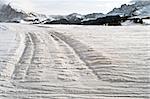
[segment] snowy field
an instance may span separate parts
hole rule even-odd
[[[1,23],[0,26],[0,99],[149,99],[150,97],[150,39],[150,26],[126,26],[118,27],[91,26],[47,25],[33,25],[17,24]]]

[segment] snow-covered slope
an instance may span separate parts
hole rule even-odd
[[[114,27],[92,26],[84,26],[64,25],[37,25],[37,27],[33,25],[16,24],[6,23],[0,23],[0,82],[0,99],[150,99],[150,93],[149,95],[150,87],[149,64],[150,46],[148,46],[150,41],[150,31],[149,26],[134,26]]]
[[[150,16],[150,5],[146,5],[148,6],[145,6],[135,12],[135,15],[146,16]]]

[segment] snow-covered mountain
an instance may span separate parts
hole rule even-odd
[[[128,5],[126,4],[123,5],[119,8],[115,8],[111,11],[107,14],[109,15],[115,15],[128,16],[132,16],[130,17],[135,16],[140,16],[138,15],[149,16],[150,14],[150,0],[134,0],[130,3],[133,3]]]
[[[132,16],[135,11],[137,10],[136,6],[132,5],[129,5],[125,4],[123,5],[119,8],[115,8],[107,14],[110,15],[115,15],[128,16]]]
[[[82,22],[80,21],[84,19],[84,16],[80,14],[76,13],[73,13],[67,16],[66,17],[66,18],[69,22],[73,24],[78,24]]]
[[[84,19],[84,16],[80,14],[76,13],[71,13],[73,14],[65,15],[50,15],[48,19],[44,21],[44,23],[49,24],[78,24],[82,22],[80,21]]]
[[[75,24],[79,24],[84,21],[93,20],[98,19],[96,18],[100,18],[106,16],[102,13],[93,13],[85,15],[83,15],[76,13],[72,13],[72,14],[61,16],[63,15],[50,15],[48,19],[44,21],[47,23],[54,23],[52,22],[57,23],[55,22],[60,23],[62,23],[62,19],[63,21],[64,23],[65,21],[65,25],[66,23]]]
[[[2,6],[1,4],[0,11],[0,21],[8,22],[9,20],[9,22],[12,21],[17,21],[22,19],[28,16],[27,15],[27,14],[22,11],[23,12],[19,11],[16,11],[18,10],[14,9],[9,5],[7,5],[3,4]]]
[[[35,23],[40,23],[42,21],[47,19],[48,17],[46,15],[42,14],[35,13],[33,12],[27,13],[23,11],[15,9],[9,4],[8,5],[4,4],[0,4],[0,21],[3,22],[20,22]]]

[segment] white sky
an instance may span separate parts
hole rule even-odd
[[[67,14],[74,13],[86,14],[95,12],[100,13],[100,12],[105,13],[109,12],[111,10],[115,7],[119,7],[122,5],[120,4],[128,3],[132,0],[6,0],[4,1],[11,2],[11,6],[12,4],[14,7],[22,9],[26,11],[31,11],[45,14],[54,15],[60,14],[63,15]]]

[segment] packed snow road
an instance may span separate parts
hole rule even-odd
[[[149,73],[150,69],[149,65],[150,63],[150,53],[148,49],[150,48],[150,32],[149,27],[119,27],[110,27],[70,26],[35,26],[31,25],[15,24],[1,23],[0,26],[0,99],[150,99],[150,77]],[[121,31],[124,30],[125,32]]]

